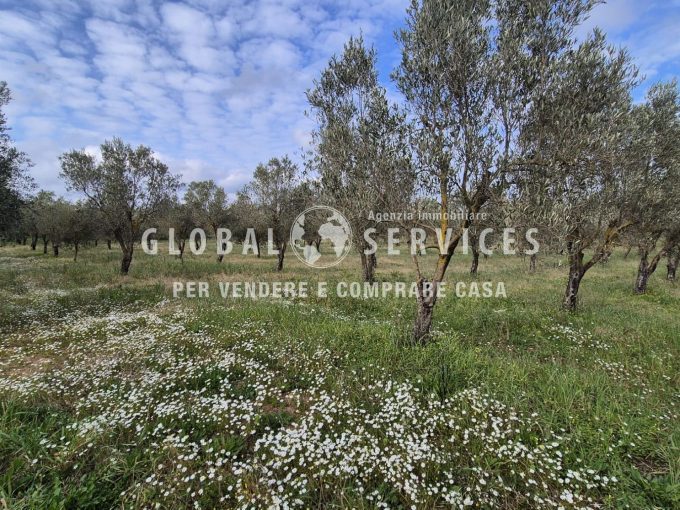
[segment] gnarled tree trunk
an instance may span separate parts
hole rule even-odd
[[[666,252],[666,250],[662,250],[650,261],[648,260],[649,254],[649,250],[645,248],[641,248],[641,253],[639,266],[634,289],[635,294],[644,294],[646,291],[649,278],[655,271],[659,262]]]
[[[259,237],[257,234],[257,232],[254,232],[255,242],[256,248],[257,246],[257,250],[256,254],[257,258],[261,258],[261,245]]]
[[[48,243],[47,236],[43,235],[42,237],[43,245],[43,254],[47,254],[47,247]]]
[[[418,308],[414,324],[413,339],[414,343],[425,344],[429,338],[432,321],[434,305],[435,303],[427,299],[418,298]]]
[[[578,294],[580,283],[585,273],[583,262],[584,254],[577,249],[569,247],[569,257],[570,267],[568,280],[563,302],[563,308],[569,311],[573,311],[577,309]]]
[[[537,254],[535,253],[530,256],[529,271],[533,274],[536,270],[537,256]]]
[[[54,244],[54,241],[53,243],[53,255],[56,257],[60,256],[59,255],[59,244]]]
[[[634,289],[635,293],[640,294],[645,293],[649,276],[649,272],[648,253],[645,249],[641,255],[635,284]]]
[[[669,250],[667,257],[667,281],[675,281],[677,268],[680,262],[680,247],[677,247],[673,250]]]
[[[223,253],[217,255],[217,262],[220,263],[223,261],[224,255]],[[223,243],[222,246],[222,251],[226,250],[226,243]]]
[[[470,232],[469,236],[469,240],[470,246],[472,253],[472,258],[470,270],[470,274],[475,275],[478,273],[479,261],[480,254],[479,245],[479,236],[474,232]]]
[[[282,243],[278,243],[277,250],[278,250],[277,261],[277,271],[283,271],[285,252],[287,246],[286,242],[280,242]]]
[[[373,254],[367,255],[364,253],[364,249],[362,249],[360,254],[362,267],[362,275],[363,281],[367,282],[372,284],[375,280],[375,269],[377,265],[377,257]]]
[[[31,238],[31,250],[35,251],[36,249],[37,244],[38,240],[38,234],[33,234]]]
[[[578,292],[583,275],[583,273],[577,269],[570,268],[570,271],[567,286],[563,302],[563,308],[573,312],[577,307]]]
[[[184,239],[180,239],[177,243],[178,248],[179,252],[178,256],[182,264],[183,264],[184,260],[183,259],[183,255],[185,250],[186,242]]]
[[[600,245],[596,247],[590,260],[584,264],[584,257],[582,241],[578,227],[570,233],[566,244],[570,267],[569,276],[563,302],[563,308],[570,311],[574,311],[577,306],[578,293],[581,281],[586,272],[610,253],[613,245],[623,230],[630,227],[633,223],[617,220],[610,223],[604,235],[604,239]]]
[[[132,261],[133,251],[132,246],[128,249],[123,249],[123,255],[121,261],[121,275],[127,275]]]
[[[218,241],[218,236],[217,231],[219,227],[217,226],[219,225],[213,225],[213,232],[215,236],[216,241],[216,245]],[[218,253],[216,257],[217,263],[221,263],[224,257],[224,254],[220,254]],[[222,242],[222,251],[226,250],[227,245],[225,241],[223,244]]]
[[[127,275],[133,258],[134,241],[131,238],[128,242],[122,234],[116,233],[115,235],[118,242],[120,246],[122,253],[120,275]]]
[[[479,261],[479,256],[480,254],[478,248],[473,243],[472,250],[472,261],[470,270],[470,274],[475,275],[476,275],[478,271]]]
[[[447,268],[460,238],[460,236],[452,241],[446,254],[440,254],[436,270],[432,281],[428,281],[420,276],[417,282],[417,311],[414,326],[412,341],[415,344],[425,344],[429,340],[434,308],[437,301],[439,284],[443,281]],[[414,259],[418,255],[411,255]]]

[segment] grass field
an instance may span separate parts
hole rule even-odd
[[[3,508],[194,508],[287,506],[305,508],[492,508],[680,508],[679,400],[680,348],[680,287],[664,281],[665,267],[652,277],[647,296],[632,295],[636,261],[616,252],[606,265],[598,265],[583,279],[579,312],[570,315],[559,309],[567,272],[557,259],[540,259],[537,273],[530,274],[522,258],[497,256],[480,260],[479,281],[504,281],[508,298],[443,298],[435,309],[433,342],[423,348],[406,345],[415,311],[413,299],[392,297],[368,300],[337,297],[275,300],[223,299],[216,291],[204,299],[172,299],[171,287],[174,280],[238,281],[323,280],[334,282],[359,280],[358,256],[349,256],[340,267],[324,270],[307,269],[290,253],[283,273],[274,272],[275,258],[229,255],[220,266],[211,255],[187,256],[184,264],[167,255],[150,257],[137,250],[129,277],[118,276],[119,252],[102,246],[83,249],[76,263],[68,249],[57,259],[22,246],[0,248],[0,503]],[[412,269],[407,257],[379,257],[378,280],[411,281]],[[470,281],[468,256],[455,256],[448,281]]]

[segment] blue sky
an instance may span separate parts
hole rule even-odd
[[[7,110],[15,141],[35,162],[32,172],[41,187],[63,194],[64,186],[59,179],[58,155],[74,147],[94,151],[103,140],[117,135],[134,144],[146,143],[186,181],[212,178],[233,194],[248,181],[257,162],[288,153],[299,162],[302,149],[308,143],[312,124],[305,114],[305,93],[333,53],[338,53],[349,36],[363,32],[365,39],[377,48],[381,78],[395,101],[400,99],[388,80],[400,57],[393,33],[403,22],[407,0],[344,0],[340,1],[270,0],[245,1],[191,0],[163,3],[151,0],[0,0],[0,79],[8,82],[15,98]],[[635,93],[639,99],[650,84],[680,74],[680,0],[656,1],[613,0],[597,7],[577,33],[581,38],[596,25],[605,30],[614,44],[627,46],[647,79]]]

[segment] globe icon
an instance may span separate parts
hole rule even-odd
[[[319,268],[327,268],[339,264],[350,251],[352,234],[350,225],[346,218],[337,210],[328,206],[314,206],[307,209],[298,215],[292,225],[290,235],[290,244],[299,260],[310,267]]]

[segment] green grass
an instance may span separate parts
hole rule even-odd
[[[221,369],[199,340],[206,334],[226,352],[244,353],[270,371],[282,394],[268,393],[247,433],[233,433],[188,411],[183,419],[165,424],[188,432],[192,440],[214,443],[244,461],[252,459],[255,442],[270,431],[294,428],[308,408],[304,403],[289,404],[287,395],[307,395],[318,386],[372,413],[377,405],[365,382],[382,378],[413,384],[424,401],[443,401],[467,389],[478,388],[536,423],[520,433],[530,442],[555,434],[563,438],[567,464],[580,459],[583,466],[619,481],[615,485],[594,489],[593,497],[606,508],[680,508],[680,465],[678,404],[680,364],[680,287],[665,281],[663,266],[652,278],[646,296],[633,295],[636,261],[616,252],[607,264],[594,267],[582,281],[579,311],[570,314],[559,309],[567,272],[557,257],[540,258],[538,272],[530,275],[521,257],[494,256],[480,261],[478,281],[505,281],[507,298],[456,298],[451,292],[436,305],[433,341],[423,348],[406,345],[416,307],[412,299],[391,297],[369,300],[336,297],[281,300],[222,299],[216,291],[218,281],[286,280],[327,281],[331,290],[336,282],[359,280],[358,256],[350,256],[338,267],[325,270],[306,269],[290,252],[283,273],[276,273],[274,257],[228,255],[221,265],[214,260],[212,245],[201,258],[188,253],[183,264],[169,255],[149,257],[137,249],[129,277],[118,276],[119,252],[102,246],[84,249],[74,263],[67,249],[59,259],[19,246],[0,248],[1,379],[15,381],[52,376],[70,358],[87,360],[79,346],[102,345],[101,355],[116,352],[116,330],[101,326],[73,327],[80,319],[152,310],[182,325],[183,333],[160,350],[142,351],[148,358],[118,359],[92,386],[122,394],[149,368],[167,374],[166,357],[206,360],[196,374],[178,377],[174,389],[159,389],[153,398],[160,398],[165,391],[229,395],[249,402],[257,399],[258,385],[247,365]],[[223,485],[206,485],[206,493],[165,500],[155,488],[135,488],[173,454],[154,445],[141,431],[114,428],[89,439],[95,446],[82,449],[83,437],[72,427],[100,411],[78,406],[87,394],[88,381],[79,381],[84,390],[32,391],[29,397],[0,387],[0,498],[9,508],[73,508],[160,505],[169,509],[198,501],[206,508],[220,503]],[[373,507],[347,479],[340,485],[311,492],[303,506]],[[408,258],[379,256],[378,280],[409,281],[414,277]],[[206,299],[171,299],[172,281],[202,280],[211,282],[211,296]],[[470,283],[469,256],[456,256],[448,274],[449,285],[459,280]],[[375,488],[392,507],[406,506],[408,497],[389,483],[376,483]],[[475,462],[505,476],[507,468],[481,452]],[[120,325],[121,336],[150,328],[143,318]],[[41,446],[41,440],[57,441],[64,435],[70,443],[57,455]],[[497,504],[508,508],[541,506],[532,501],[508,498]],[[149,431],[163,420],[150,413],[142,422]],[[241,342],[252,338],[262,346],[251,350]],[[433,497],[422,506],[448,506]],[[329,374],[320,384],[312,376]],[[186,314],[180,319],[170,317],[179,310]],[[225,506],[237,506],[236,500],[226,499]],[[310,368],[321,357],[325,364]],[[466,481],[468,471],[458,473]]]

